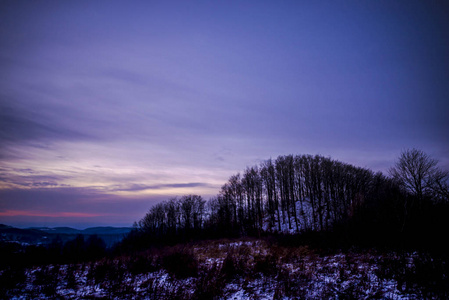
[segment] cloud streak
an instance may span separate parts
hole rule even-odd
[[[0,211],[0,217],[14,217],[18,216],[31,217],[38,217],[61,218],[88,218],[108,216],[107,214],[84,213],[72,212],[60,212],[52,213],[37,211],[24,211],[12,210],[9,210],[5,211]]]
[[[208,197],[216,194],[230,175],[262,160],[288,153],[319,154],[379,171],[388,170],[401,150],[413,147],[422,149],[443,162],[449,155],[449,105],[446,98],[449,93],[449,21],[440,4],[399,2],[344,5],[324,2],[308,4],[294,2],[249,4],[231,1],[201,5],[196,2],[156,3],[138,3],[132,6],[118,1],[94,2],[86,4],[46,1],[42,3],[9,2],[0,8],[0,155],[0,204],[4,211],[46,211],[53,206],[60,212],[96,213],[103,210],[112,217],[115,212],[97,203],[130,201],[143,213],[148,205],[142,205],[145,199],[152,203],[180,193],[200,193]],[[114,204],[117,211],[123,211],[124,204]],[[42,206],[32,202],[33,197],[43,202]]]
[[[184,183],[162,184],[154,185],[134,184],[130,185],[132,186],[126,187],[112,187],[109,191],[115,192],[119,191],[124,192],[130,192],[143,191],[150,190],[171,189],[185,188],[206,187],[210,187],[211,185],[207,183],[202,183],[196,182],[194,183]]]

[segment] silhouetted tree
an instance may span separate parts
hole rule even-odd
[[[414,195],[418,201],[420,206],[424,197],[431,196],[434,192],[440,190],[438,189],[444,190],[445,179],[447,180],[448,173],[443,171],[437,167],[438,161],[433,159],[421,150],[411,149],[402,152],[394,167],[389,170],[390,175],[407,191]]]
[[[166,242],[168,235],[177,239],[220,236],[258,235],[265,231],[274,233],[286,230],[297,233],[315,231],[328,232],[337,231],[345,233],[345,237],[362,235],[369,232],[369,236],[380,236],[388,234],[391,240],[406,233],[402,230],[409,217],[412,199],[435,199],[427,202],[444,204],[447,200],[447,173],[435,167],[436,162],[417,150],[403,153],[396,167],[391,169],[391,178],[364,168],[357,167],[318,155],[289,155],[267,160],[256,166],[246,168],[241,177],[240,173],[230,177],[217,196],[206,202],[198,195],[187,195],[154,205],[139,223],[133,234],[140,233],[144,234],[148,241]],[[444,205],[438,211],[432,206],[427,207],[426,217],[427,223],[442,210]],[[407,230],[407,235],[417,228],[417,217],[424,218],[422,212],[416,210],[412,224]],[[415,177],[420,179],[421,185],[417,187]],[[428,226],[422,232],[430,229],[432,225]]]
[[[166,214],[167,220],[167,227],[168,233],[170,236],[174,236],[177,234],[179,226],[180,225],[178,219],[180,215],[180,206],[178,201],[176,197],[169,200],[169,201],[164,204],[164,209]]]
[[[406,198],[403,206],[404,214],[403,222],[401,231],[404,231],[406,224],[411,218],[415,218],[414,214],[420,214],[424,213],[423,209],[428,208],[431,202],[444,202],[448,201],[449,197],[447,181],[448,179],[448,172],[443,170],[438,167],[438,161],[432,158],[421,150],[414,149],[410,149],[402,152],[394,167],[390,168],[389,172],[392,177],[401,187],[404,191],[408,192],[411,196]]]

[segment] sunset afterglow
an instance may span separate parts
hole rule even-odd
[[[447,11],[436,4],[427,3],[351,2],[343,6],[332,2],[249,2],[147,1],[132,3],[117,1],[70,2],[50,1],[1,1],[0,11],[0,223],[22,226],[72,225],[82,227],[90,225],[109,225],[128,226],[140,219],[153,204],[178,196],[197,193],[207,199],[216,195],[230,176],[264,160],[286,154],[318,154],[385,173],[403,149],[417,147],[439,160],[442,167],[449,168],[449,84],[449,20]]]

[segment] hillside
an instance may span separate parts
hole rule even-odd
[[[105,241],[106,245],[109,247],[120,241],[130,232],[132,228],[124,227],[94,227],[81,230],[68,227],[57,227],[53,228],[43,227],[34,227],[22,229],[0,224],[0,242],[15,242],[24,245],[48,245],[56,238],[60,239],[64,243],[75,238],[78,235],[89,236],[96,235]]]
[[[62,297],[66,299],[93,298],[142,299],[322,299],[407,299],[438,298],[448,294],[447,278],[443,277],[443,272],[447,271],[445,261],[422,253],[354,249],[347,251],[313,248],[306,246],[289,246],[271,239],[246,239],[207,241],[170,247],[154,248],[130,255],[124,255],[101,260],[87,264],[53,265],[15,270],[7,269],[2,273],[0,282],[10,275],[20,279],[12,285],[6,286],[8,281],[3,281],[1,293],[9,297],[16,295],[42,299]]]

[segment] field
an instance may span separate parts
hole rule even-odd
[[[83,299],[275,299],[403,299],[442,298],[448,295],[445,276],[447,266],[445,262],[421,253],[399,253],[392,251],[381,251],[354,249],[344,251],[312,249],[306,246],[285,245],[269,239],[248,239],[206,241],[175,246],[155,248],[132,254],[123,255],[88,263],[78,264],[53,265],[25,268],[7,268],[0,272],[2,298],[21,299],[44,299],[48,298]]]

